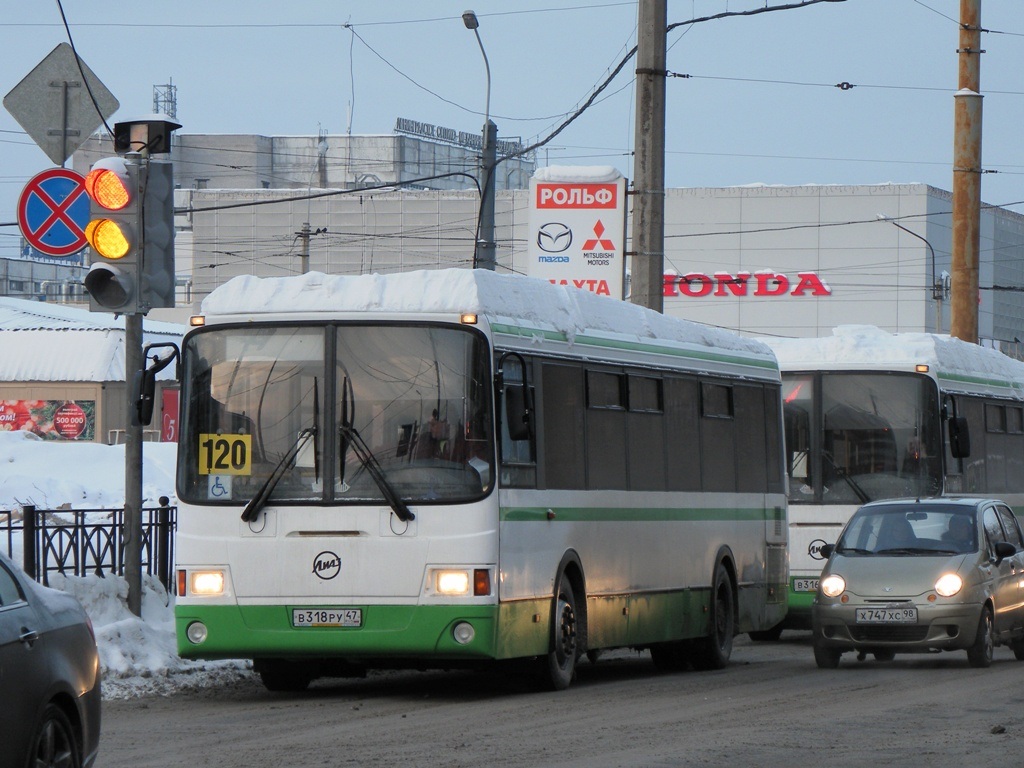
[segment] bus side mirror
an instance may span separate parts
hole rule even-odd
[[[951,417],[948,423],[948,429],[950,452],[953,458],[963,459],[970,456],[970,436],[968,423],[966,417]]]
[[[145,426],[151,424],[154,406],[156,371],[143,369],[135,372],[132,387],[132,402],[134,406],[131,413],[131,422],[133,426]]]
[[[143,350],[143,369],[134,372],[132,381],[130,417],[132,426],[145,426],[151,424],[154,407],[156,375],[174,361],[179,361],[179,366],[176,370],[176,378],[180,380],[180,352],[176,344],[170,342],[147,344]],[[172,353],[166,357],[160,358],[154,355],[152,366],[147,367],[145,362],[148,358],[151,349],[170,346]]]

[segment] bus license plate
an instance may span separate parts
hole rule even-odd
[[[899,608],[856,608],[856,623],[864,623],[883,624],[916,623],[918,618],[916,607],[903,607]]]
[[[819,578],[797,578],[793,580],[793,590],[796,592],[816,592],[819,585]]]
[[[358,608],[318,608],[314,609],[292,609],[292,625],[297,628],[316,627],[362,627],[362,611]]]

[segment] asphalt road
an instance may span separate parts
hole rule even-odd
[[[1019,766],[1024,760],[1024,665],[1000,647],[990,669],[970,669],[964,653],[898,656],[894,662],[861,661],[847,653],[837,671],[816,669],[808,634],[793,632],[777,643],[754,643],[738,637],[730,668],[718,672],[657,673],[648,654],[622,651],[580,665],[577,682],[565,693],[535,693],[508,677],[463,671],[371,673],[366,679],[319,681],[303,694],[268,693],[254,676],[225,686],[171,695],[105,702],[98,768],[209,766],[251,768],[290,766],[428,766],[461,767],[542,766],[605,768],[616,766],[928,766]]]

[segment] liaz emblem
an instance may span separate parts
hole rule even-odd
[[[330,551],[323,551],[314,558],[312,571],[319,579],[328,580],[335,578],[340,572],[341,561],[339,556],[335,553]]]

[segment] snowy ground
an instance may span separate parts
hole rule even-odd
[[[220,684],[251,674],[247,663],[239,661],[205,662],[187,661],[177,657],[173,618],[173,599],[156,579],[145,576],[141,618],[133,615],[127,608],[127,582],[122,577],[51,577],[50,586],[75,595],[87,610],[96,632],[104,678],[104,699],[124,698]],[[75,509],[116,507],[124,501],[124,446],[106,446],[93,443],[73,444],[42,440],[27,432],[0,432],[0,512],[31,504],[50,510],[66,504]],[[155,505],[160,495],[174,499],[175,444],[145,443],[144,448],[143,490],[144,506]],[[21,562],[21,548],[17,541],[12,554],[16,562]]]

